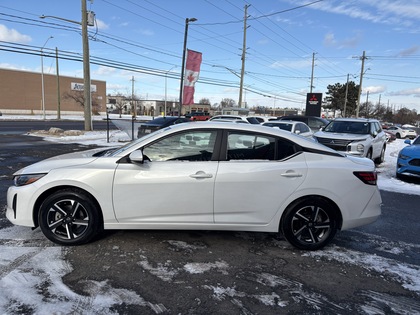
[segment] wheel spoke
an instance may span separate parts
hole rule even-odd
[[[317,235],[315,234],[317,233],[313,233],[312,229],[308,229],[309,231],[309,232],[312,242],[312,243],[316,244],[315,243],[319,242],[319,239]]]
[[[77,202],[73,202],[72,204],[72,208],[70,214],[70,215],[74,218],[77,212],[80,205],[81,204]]]
[[[299,218],[305,221],[306,222],[308,222],[310,219],[302,214],[300,213],[302,212],[297,212],[295,216],[298,221],[299,219]]]
[[[307,227],[306,226],[302,226],[299,230],[293,233],[297,238],[300,238],[303,232]]]
[[[63,225],[63,218],[61,218],[53,222],[48,224],[48,226],[52,231],[58,228],[58,227]]]
[[[311,220],[312,222],[316,222],[316,221],[318,217],[320,208],[318,207],[311,207],[312,211]]]
[[[67,212],[61,208],[58,204],[55,204],[50,208],[54,211],[59,213],[63,216],[67,215]]]
[[[328,223],[323,223],[325,224],[315,225],[314,224],[314,228],[317,229],[329,229],[331,225]]]
[[[85,219],[74,219],[73,224],[74,225],[79,225],[88,226],[89,222],[87,218]]]
[[[67,237],[68,239],[72,239],[74,238],[73,234],[71,230],[71,226],[69,224],[65,224],[66,231]]]

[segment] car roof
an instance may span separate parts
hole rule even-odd
[[[226,118],[226,119],[230,118],[235,119],[242,119],[246,118],[239,115],[232,115],[226,114],[228,115],[216,115],[211,118],[212,119],[221,119]]]
[[[272,121],[268,121],[263,123],[263,125],[268,124],[295,124],[299,123],[301,124],[305,124],[305,123],[301,121],[287,120],[276,120]]]
[[[376,119],[366,118],[336,118],[332,121],[341,121],[358,122],[380,122]]]

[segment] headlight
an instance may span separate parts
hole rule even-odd
[[[357,148],[356,146],[357,151],[363,153],[364,151],[364,145],[359,143],[358,145],[357,143]]]
[[[406,155],[399,153],[398,159],[399,158],[405,160],[409,159],[410,157]]]
[[[18,175],[14,176],[14,185],[17,186],[22,186],[34,183],[35,182],[47,174],[26,174],[24,175]]]

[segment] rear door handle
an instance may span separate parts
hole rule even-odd
[[[287,173],[283,173],[280,175],[284,177],[291,178],[302,177],[303,175],[299,173],[291,172],[285,172]]]

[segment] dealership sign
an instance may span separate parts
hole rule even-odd
[[[320,117],[321,113],[322,95],[322,93],[307,93],[306,108],[306,115],[311,116],[316,116]]]
[[[80,91],[84,91],[84,84],[82,83],[73,83],[72,81],[71,86],[71,90]],[[96,92],[96,85],[91,85],[91,92]]]

